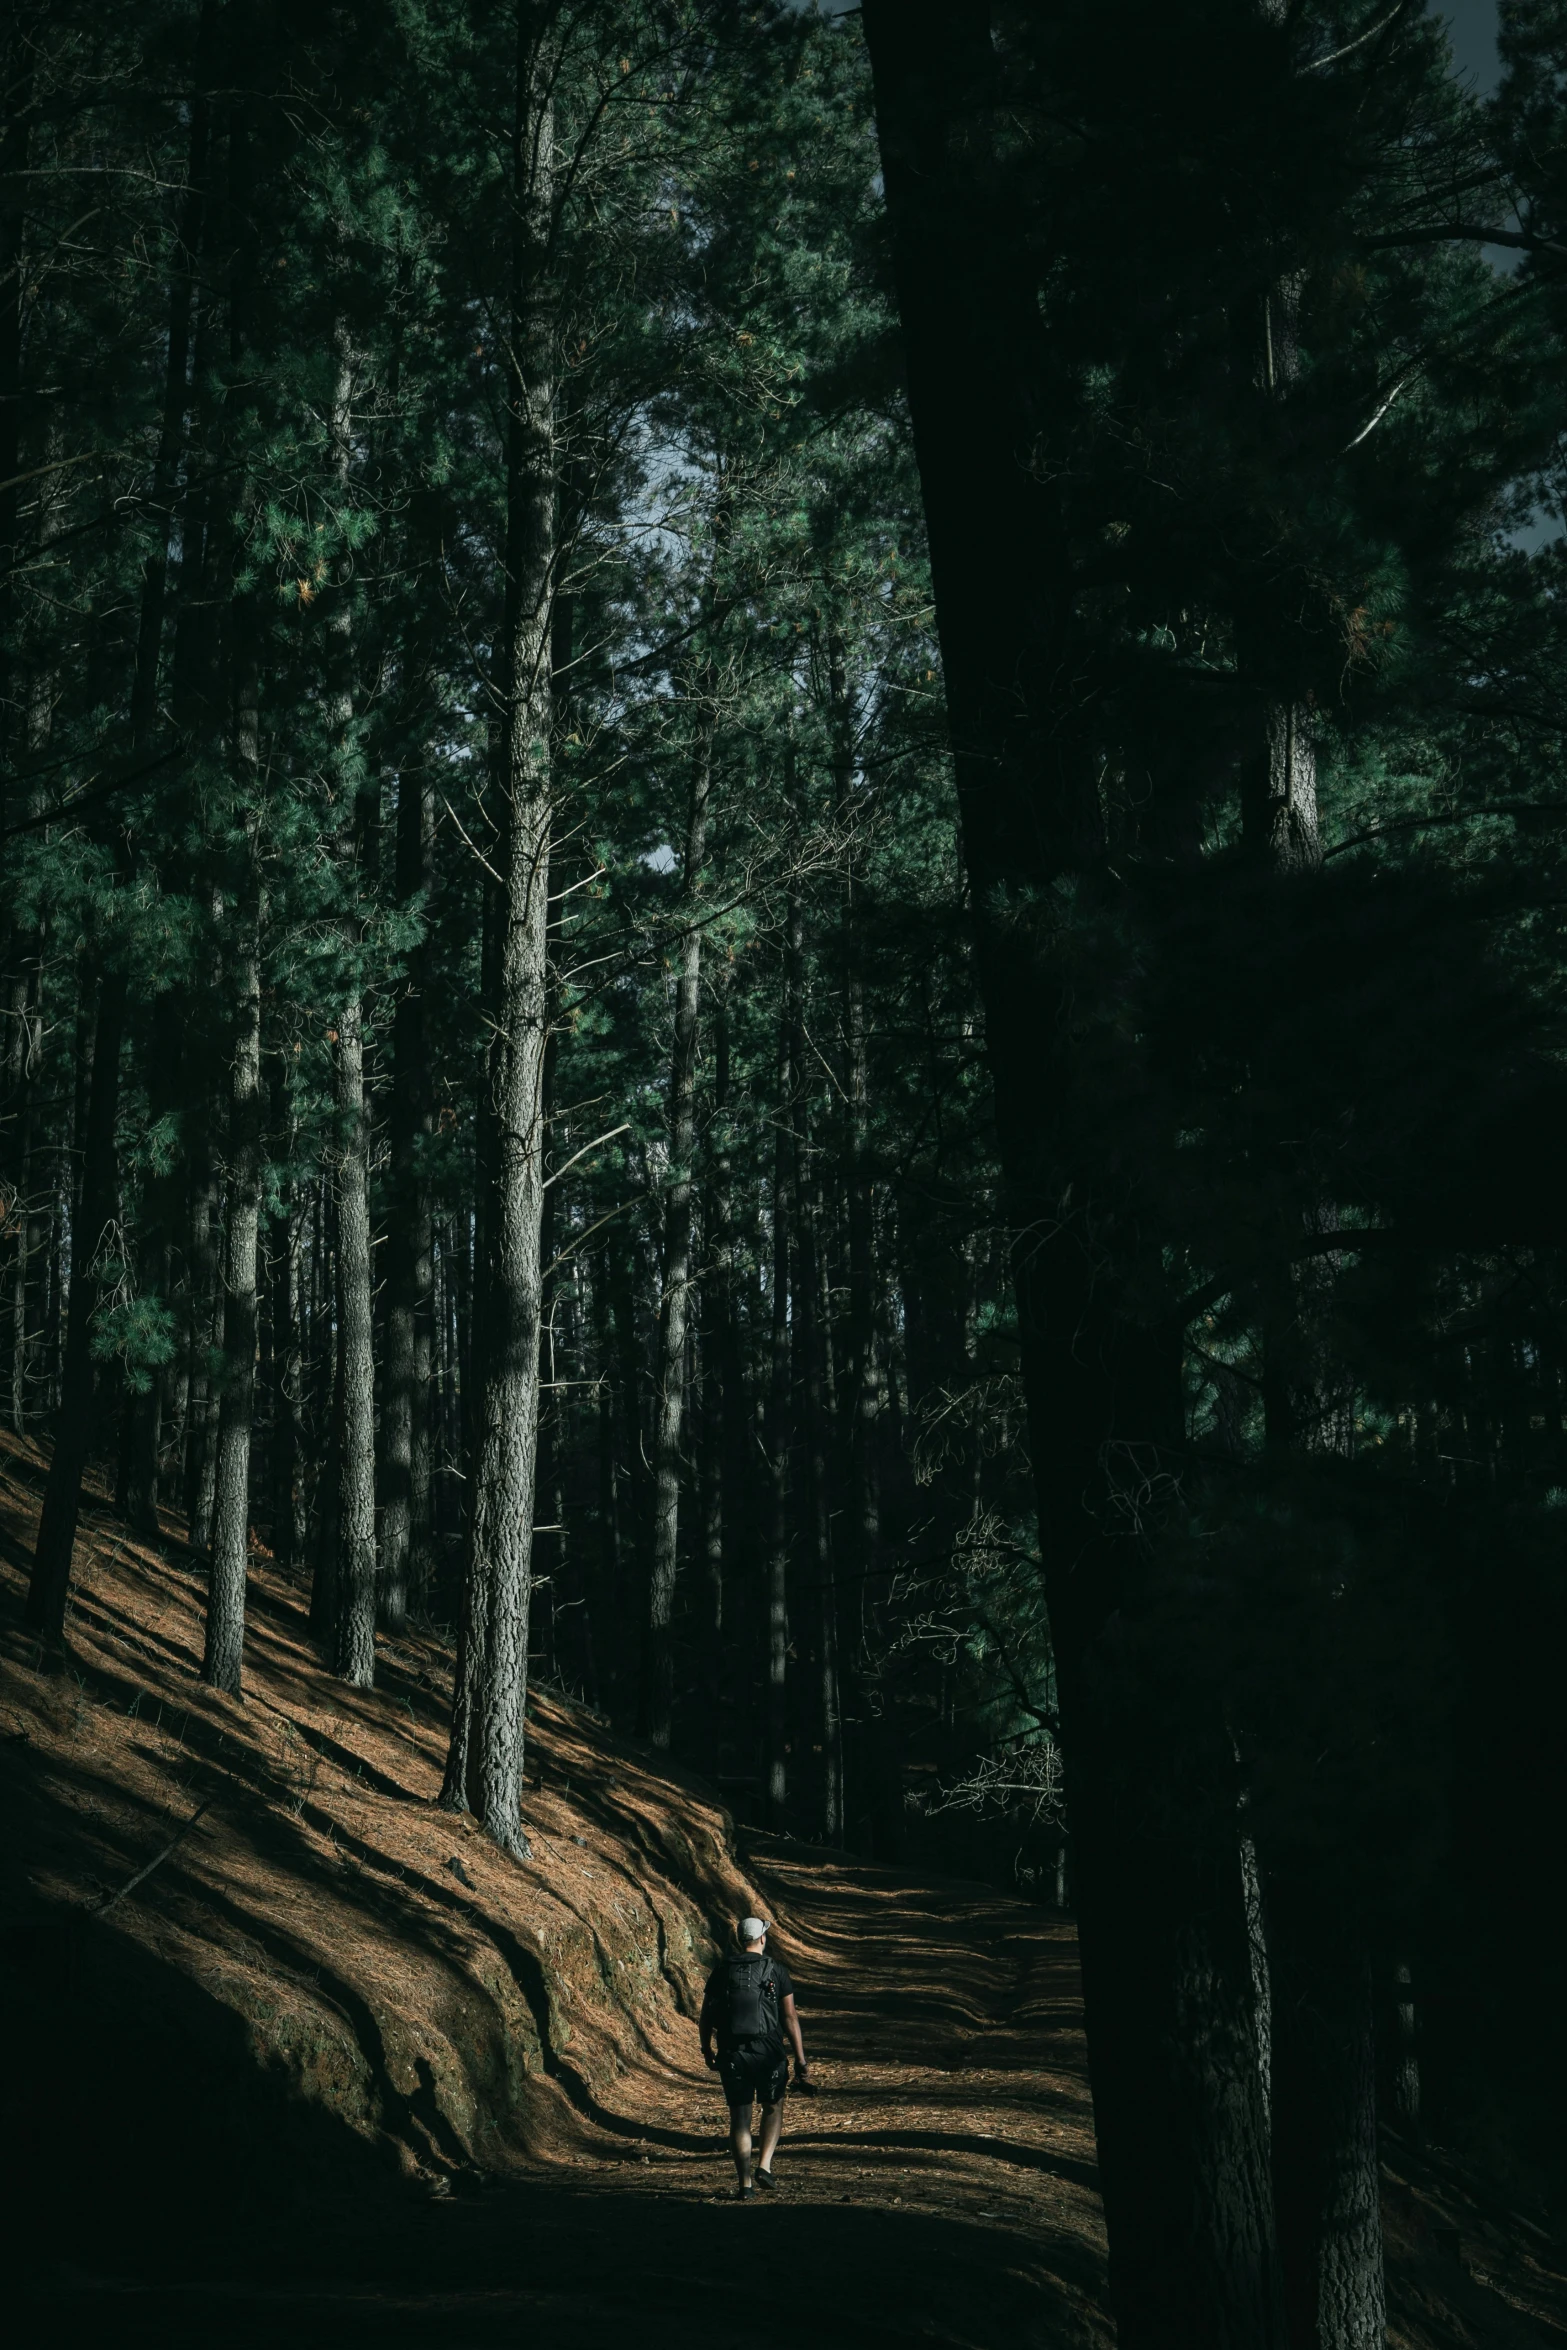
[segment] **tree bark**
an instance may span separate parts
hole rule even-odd
[[[411,1603],[421,1605],[429,1573],[430,1511],[429,1409],[433,1279],[433,1226],[425,1155],[434,1121],[424,1011],[428,956],[422,940],[411,952],[394,1019],[390,1138],[393,1188],[382,1441],[381,1615],[388,1631],[400,1631]],[[429,886],[433,841],[434,791],[427,776],[405,768],[398,789],[395,890],[398,902],[406,907]]]
[[[1299,637],[1298,611],[1302,582],[1261,579],[1247,607],[1236,615],[1237,666],[1259,694],[1262,739],[1244,771],[1242,789],[1243,840],[1249,857],[1280,874],[1319,871],[1322,857],[1318,803],[1314,713],[1291,656],[1292,640]],[[1303,280],[1292,272],[1262,290],[1250,355],[1252,379],[1261,400],[1287,434],[1283,405],[1300,372],[1299,319]],[[1288,0],[1259,0],[1259,14],[1287,37]]]
[[[1093,1069],[1079,1064],[1071,987],[1053,967],[1063,879],[1084,896],[1110,888],[1091,740],[1059,680],[1072,671],[1073,577],[1037,400],[1051,373],[1037,302],[1038,259],[997,199],[988,160],[997,70],[985,0],[864,0],[913,423],[929,530],[937,614],[1010,1226],[1025,1388],[1071,1790],[1087,2026],[1114,2301],[1122,2350],[1276,2350],[1282,2330],[1251,1975],[1228,1754],[1216,1725],[1195,1725],[1188,1767],[1202,1798],[1175,1819],[1152,1817],[1164,1757],[1146,1736],[1130,1675],[1106,1670],[1142,1547],[1123,1532],[1135,1494],[1157,1492],[1183,1436],[1178,1335],[1148,1305],[1161,1291],[1161,1269],[1115,1171],[1094,1159],[1073,1116]]]
[[[211,103],[205,86],[214,0],[203,0],[197,26],[185,189],[170,267],[162,423],[150,499],[156,535],[144,571],[131,712],[132,750],[144,754],[155,738],[159,716],[170,548],[188,411],[188,383],[197,269],[205,235]],[[133,1402],[126,1496],[126,1520],[134,1532],[153,1541],[161,1536],[158,1508],[166,1369],[155,1365],[146,1388]],[[143,1284],[167,1299],[173,1271],[177,1189],[169,1172],[155,1175],[144,1189],[140,1244]],[[174,997],[165,994],[154,1009],[155,1043],[151,1087],[153,1118],[173,1113],[178,1104],[184,1024]]]
[[[126,1520],[132,1531],[150,1542],[162,1538],[158,1512],[162,1477],[163,1418],[169,1401],[171,1365],[152,1366],[146,1389],[134,1399],[126,1498]],[[144,1186],[140,1254],[144,1284],[168,1302],[172,1299],[176,1234],[182,1190],[177,1165],[151,1173]],[[185,1013],[173,990],[160,994],[153,1008],[152,1061],[148,1082],[150,1118],[154,1126],[174,1119],[180,1103],[185,1072]]]
[[[593,1336],[597,1370],[597,1452],[601,1587],[605,1595],[609,1621],[617,1626],[624,1618],[626,1577],[621,1506],[621,1480],[617,1438],[615,1354],[611,1313],[610,1253],[608,1243],[599,1250],[593,1262],[592,1281]],[[613,1685],[618,1687],[620,1676],[619,1641],[611,1646],[609,1662]]]
[[[224,1272],[224,1369],[219,1398],[209,1590],[202,1678],[236,1697],[242,1688],[250,1518],[250,1469],[256,1381],[258,1255],[261,1199],[262,1062],[261,1057],[261,937],[263,910],[259,863],[260,781],[258,616],[249,597],[232,606],[235,631],[234,779],[245,832],[245,865],[235,907],[236,942],[232,963],[236,1008],[230,1079],[228,1146],[228,1217]]]
[[[346,909],[343,925],[346,971],[334,1057],[334,1105],[337,1121],[336,1186],[339,1312],[338,1499],[333,1671],[353,1686],[371,1687],[375,1676],[376,1576],[376,1472],[373,1315],[373,1244],[369,1191],[370,1118],[365,1079],[362,951],[364,898],[378,852],[379,794],[364,777],[355,736],[355,651],[351,577],[346,559],[340,566],[326,625],[330,722],[340,798],[352,815],[347,837],[339,844]],[[333,325],[334,372],[331,429],[334,473],[340,496],[348,498],[355,358],[347,320],[340,304]]]
[[[329,1654],[335,1654],[338,1633],[340,1560],[339,1519],[341,1500],[342,1419],[345,1391],[341,1362],[344,1328],[336,1232],[335,1193],[334,1189],[329,1266],[318,1260],[317,1272],[329,1272],[332,1286],[332,1312],[318,1314],[317,1321],[329,1321],[332,1328],[330,1378],[327,1390],[327,1445],[316,1484],[316,1524],[310,1612],[310,1627]]]
[[[1384,2350],[1386,2321],[1376,2113],[1372,1970],[1358,1938],[1345,1932],[1326,1887],[1296,1883],[1270,1886],[1268,1904],[1273,2023],[1274,2181],[1291,2350]]]
[[[1353,1906],[1318,1850],[1262,1853],[1264,1931],[1256,1964],[1270,2021],[1272,2154],[1281,2271],[1292,2350],[1360,2350],[1385,2338],[1385,2285],[1376,2155],[1375,2075],[1370,1954]],[[1298,891],[1322,867],[1313,712],[1301,684],[1300,583],[1264,581],[1236,628],[1238,660],[1260,691],[1260,743],[1242,778],[1243,841],[1249,860],[1281,886],[1278,919],[1287,923]],[[1354,1397],[1332,1349],[1332,1296],[1341,1268],[1330,1252],[1291,1262],[1291,1234],[1284,1234],[1279,1258],[1263,1279],[1260,1303],[1266,1448],[1276,1456],[1347,1458],[1354,1446]],[[1285,404],[1300,371],[1299,318],[1304,281],[1294,273],[1263,290],[1252,374],[1257,395],[1281,437],[1290,434]],[[1305,1217],[1318,1234],[1337,1229],[1337,1203],[1316,1196]],[[1263,17],[1285,30],[1285,0],[1260,0]],[[1334,1822],[1333,1834],[1354,1836],[1354,1821]]]
[[[284,1189],[285,1212],[280,1255],[270,1281],[273,1380],[272,1535],[275,1560],[283,1573],[296,1572],[304,1562],[307,1534],[304,1482],[305,1457],[303,1311],[306,1202],[298,1178],[289,1178]],[[297,1136],[285,1082],[275,1090],[275,1123],[286,1163],[293,1164]]]
[[[368,1126],[360,997],[356,989],[343,1003],[335,1061],[335,1100],[340,1126],[337,1207],[341,1326],[340,1343],[341,1383],[338,1533],[339,1557],[333,1670],[353,1686],[372,1687],[375,1673],[376,1576],[373,1319],[372,1308],[373,1256],[368,1177]]]
[[[745,1494],[746,1382],[737,1314],[731,1123],[731,1067],[728,994],[721,966],[709,1020],[714,1068],[708,1143],[710,1153],[702,1220],[705,1274],[701,1342],[702,1386],[702,1459],[710,1757],[714,1770],[720,1763],[726,1622],[726,1566],[741,1535]]]
[[[43,1239],[33,1190],[37,1180],[36,1147],[38,1125],[35,1070],[42,1043],[39,967],[43,940],[38,936],[31,970],[24,971],[14,1004],[15,1081],[10,1088],[8,1105],[14,1130],[13,1157],[17,1188],[10,1205],[15,1251],[11,1272],[11,1426],[18,1437],[26,1432],[29,1416],[31,1375],[34,1353],[32,1322],[36,1296],[36,1267]]]
[[[789,1798],[789,1509],[792,1418],[790,1335],[790,1287],[793,1252],[793,1181],[790,1024],[787,1002],[779,1034],[779,1079],[772,1192],[772,1276],[770,1364],[766,1424],[770,1508],[766,1554],[767,1691],[765,1721],[765,1806],[768,1827],[779,1833],[787,1826]],[[791,933],[799,915],[792,892],[786,920]]]
[[[443,1804],[473,1810],[504,1850],[527,1852],[520,1826],[540,1364],[540,1316],[551,823],[551,607],[556,557],[555,326],[549,268],[554,202],[554,11],[524,4],[520,8],[512,150],[512,226],[504,665],[493,910],[497,933],[484,1109],[492,1183],[484,1218],[486,1290],[471,1532]]]
[[[807,1062],[804,906],[797,888],[790,892],[787,909],[785,995],[787,1020],[794,1259],[791,1298],[791,1340],[795,1396],[794,1417],[808,1518],[810,1582],[815,1603],[817,1731],[821,1753],[820,1822],[825,1842],[841,1842],[843,1823],[842,1730],[838,1675],[838,1635],[826,1435],[826,1377],[819,1224],[809,1130],[810,1083]]]
[[[216,1109],[211,1090],[215,1074],[203,1052],[196,1136],[191,1154],[187,1254],[189,1297],[187,1340],[184,1495],[192,1548],[203,1554],[210,1545],[215,1486],[218,1399],[213,1386],[214,1363],[224,1338],[220,1261],[222,1193],[212,1130]],[[215,956],[214,981],[222,977],[221,961]]]
[[[700,905],[713,761],[713,713],[710,689],[700,706],[689,801],[682,884],[686,926],[680,938],[669,1084],[671,1178],[666,1198],[654,1474],[653,1539],[649,1594],[649,1735],[655,1747],[667,1750],[672,1742],[674,1698],[673,1612],[679,1560],[679,1515],[685,1417],[694,1197],[695,1113],[702,948]]]
[[[13,30],[0,60],[6,103],[0,126],[0,266],[0,622],[0,779],[9,775],[13,765],[12,623],[20,552],[19,522],[23,437],[25,273],[25,199],[33,122],[35,72],[33,40],[19,18],[13,18]],[[7,851],[4,783],[0,781],[0,882],[4,879]],[[15,1039],[9,1032],[0,1041],[6,1071],[14,1065]],[[7,951],[3,964],[8,983],[17,976]],[[14,1002],[7,984],[7,1011]]]
[[[28,1415],[29,1192],[33,1176],[33,1064],[41,1038],[38,1021],[36,952],[30,957],[11,931],[5,877],[10,853],[6,833],[10,810],[7,785],[16,763],[14,645],[16,585],[21,569],[20,503],[23,437],[25,254],[25,195],[31,140],[34,85],[33,43],[18,20],[0,62],[8,101],[0,130],[0,484],[0,641],[0,1169],[0,1236],[14,1251],[7,1269],[9,1416],[14,1433],[24,1434]]]

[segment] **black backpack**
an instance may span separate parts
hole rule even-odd
[[[737,1955],[726,1960],[723,1992],[719,2002],[718,2044],[726,2048],[740,2041],[762,2041],[782,2045],[781,2009],[777,1972],[770,1957],[758,1961]]]

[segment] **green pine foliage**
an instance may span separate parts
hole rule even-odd
[[[1121,1312],[1173,1334],[1184,1448],[1150,1491],[1126,1486],[1127,1599],[1104,1674],[1155,1692],[1135,1766],[1173,1811],[1212,1796],[1202,1757],[1182,1759],[1210,1694],[1244,1755],[1258,1836],[1329,1871],[1384,1953],[1462,1940],[1453,1855],[1484,1841],[1521,1935],[1523,1874],[1560,1744],[1508,1725],[1559,1610],[1559,1519],[1567,1488],[1557,1149],[1562,1130],[1561,847],[1567,829],[1561,546],[1526,553],[1527,512],[1560,508],[1567,29],[1549,0],[1504,8],[1505,81],[1487,106],[1451,71],[1439,21],[1377,0],[996,8],[993,99],[967,118],[1039,338],[1029,360],[1030,490],[1052,544],[1009,548],[1009,581],[1051,634],[1051,756],[1088,779],[1103,855],[1045,885],[1019,878],[1036,957],[1071,1036],[1053,1129],[1062,1195],[1090,1169],[1105,1207],[1092,1241]],[[828,1779],[822,1678],[836,1647],[847,1790],[841,1834],[889,1855],[923,1845],[1048,1875],[1070,1830],[1008,1226],[869,75],[855,22],[722,0],[543,8],[560,35],[547,311],[556,356],[551,1042],[534,1670],[633,1729],[646,1711],[646,1619],[666,1215],[678,1182],[697,1196],[689,1398],[682,1433],[675,1744],[760,1819],[779,1493],[789,1581],[787,1810],[773,1824],[815,1833]],[[257,1534],[331,1600],[339,1331],[334,1186],[353,1143],[333,1089],[345,1004],[363,1006],[371,1188],[385,1264],[423,1243],[429,1480],[413,1604],[454,1625],[461,1614],[485,1209],[477,1111],[494,1006],[485,951],[498,758],[512,318],[510,137],[517,6],[135,0],[113,10],[24,4],[6,58],[0,336],[0,1383],[13,1427],[52,1435],[74,1284],[92,1295],[93,1443],[125,1493],[150,1458],[166,1505],[194,1504],[222,1388],[228,1092],[247,940],[259,937],[264,1105],[259,1378],[250,1489]],[[1281,882],[1247,845],[1248,781],[1267,709],[1307,712],[1320,859]],[[127,978],[114,1215],[82,1229],[94,1008],[113,972]],[[681,1167],[670,1125],[677,973],[693,925],[702,942],[695,1145]],[[1281,1315],[1309,1328],[1314,1406],[1273,1405]],[[710,771],[706,843],[688,871],[693,776]],[[417,999],[417,1070],[398,1061],[399,1009]],[[423,855],[404,869],[409,817],[428,811]]]

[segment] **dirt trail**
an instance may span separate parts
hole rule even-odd
[[[753,1879],[771,1899],[822,2085],[817,2096],[791,2098],[775,2200],[733,2203],[721,2104],[692,2047],[679,2069],[625,2075],[612,2105],[644,2138],[582,2161],[566,2189],[547,2173],[384,2213],[360,2207],[275,2245],[257,2245],[242,2231],[127,2278],[59,2270],[34,2299],[39,2339],[61,2327],[116,2340],[427,2344],[449,2350],[530,2339],[539,2325],[581,2350],[614,2344],[706,2350],[783,2334],[803,2344],[936,2343],[980,2349],[1108,2343],[1090,2117],[1083,2079],[1070,1931],[968,1886],[919,1884],[892,1873],[828,1864],[770,1844],[753,1856]]]
[[[200,1576],[172,1519],[162,1546],[136,1545],[89,1496],[66,1670],[50,1669],[19,1620],[44,1463],[36,1449],[0,1435],[0,1949],[9,2043],[0,2073],[0,2203],[20,2224],[6,2282],[20,2344],[97,2339],[134,2343],[481,2346],[565,2339],[577,2350],[724,2350],[775,2335],[806,2346],[920,2342],[965,2350],[1061,2350],[1112,2343],[1071,1925],[975,1885],[849,1862],[797,1844],[737,1838],[712,1791],[557,1702],[539,1703],[524,1808],[536,1859],[520,1869],[437,1808],[450,1658],[434,1639],[391,1645],[377,1692],[347,1692],[320,1672],[298,1591],[256,1556],[246,1703],[199,1690]],[[1567,2281],[1557,2246],[1435,2161],[1407,2159],[1389,2175],[1395,2350],[1567,2340]],[[734,2203],[717,2085],[701,2066],[693,2013],[722,1922],[760,1904],[795,1980],[819,2094],[791,2098],[774,2199]],[[132,1893],[129,1883],[203,1801],[203,1819]]]

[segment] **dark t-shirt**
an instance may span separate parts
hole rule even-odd
[[[793,1992],[792,1981],[783,1963],[772,1955],[753,1960],[741,1953],[744,1964],[769,1965],[776,1995],[779,2024],[778,2033],[763,2040],[746,2040],[733,2044],[738,2052],[760,2051],[767,2048],[781,2049],[783,2045],[782,2004]],[[705,1987],[702,2018],[715,2029],[721,2050],[725,2049],[728,2011],[728,1979],[731,1960],[724,1960],[710,1976]]]

